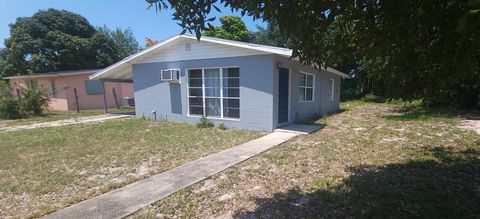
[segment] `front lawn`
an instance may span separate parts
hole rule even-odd
[[[122,186],[145,177],[167,170],[193,160],[256,138],[262,135],[261,133],[235,129],[221,130],[217,128],[203,129],[197,128],[193,125],[164,122],[155,122],[139,119],[124,119],[92,124],[70,125],[59,127],[41,128],[4,133],[0,133],[0,218],[17,217],[21,218],[39,216],[44,214]]]
[[[131,218],[161,217],[174,218],[357,218],[480,218],[480,136],[473,131],[456,128],[460,119],[453,113],[440,113],[415,110],[404,110],[400,105],[357,102],[342,103],[343,112],[317,121],[326,125],[324,129],[312,134],[300,136],[288,142],[201,182],[178,192],[173,195],[135,213]]]

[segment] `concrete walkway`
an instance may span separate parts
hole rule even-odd
[[[170,195],[177,191],[209,177],[271,148],[285,142],[294,137],[299,135],[318,130],[321,127],[313,126],[299,126],[295,128],[301,128],[296,132],[292,132],[293,128],[288,131],[277,131],[257,139],[196,160],[148,178],[79,203],[45,216],[45,218],[121,218]]]
[[[13,131],[29,129],[32,129],[44,127],[55,127],[74,124],[78,124],[95,122],[99,122],[112,119],[115,119],[129,117],[131,116],[129,115],[107,114],[106,115],[92,116],[86,117],[82,117],[71,119],[60,120],[48,122],[35,123],[31,124],[21,125],[14,126],[0,127],[0,132],[2,131],[6,132]]]

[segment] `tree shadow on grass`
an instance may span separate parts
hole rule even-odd
[[[436,118],[452,118],[460,116],[462,112],[454,109],[433,109],[413,108],[403,108],[392,110],[392,112],[396,114],[392,115],[388,115],[384,116],[387,120],[406,121],[427,121]]]
[[[437,148],[426,152],[435,156],[437,160],[416,160],[400,164],[391,164],[383,166],[363,165],[350,168],[351,176],[345,178],[340,185],[325,189],[319,189],[311,193],[302,193],[299,189],[293,188],[284,193],[274,194],[272,198],[253,198],[259,207],[249,212],[236,212],[233,218],[364,218],[480,218],[480,155],[478,151],[468,150],[461,152],[452,152],[441,148]]]
[[[402,108],[397,108],[390,111],[395,114],[393,115],[382,116],[388,120],[407,121],[425,121],[430,120],[436,118],[453,118],[457,117],[463,119],[480,120],[480,111],[475,109],[459,109],[452,107],[441,108],[437,107],[428,108],[418,107],[404,107]]]
[[[340,109],[334,112],[325,114],[323,115],[318,114],[308,118],[295,121],[295,124],[312,125],[315,125],[322,126],[323,129],[326,126],[325,121],[328,117],[343,113],[347,111],[349,111],[349,109],[345,109],[341,108]]]

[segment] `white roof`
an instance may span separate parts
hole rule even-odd
[[[126,79],[124,78],[120,78],[115,76],[121,75],[125,75],[129,74],[131,79],[131,65],[141,58],[146,56],[161,48],[166,46],[180,39],[196,40],[196,37],[188,34],[184,34],[182,35],[177,35],[160,42],[157,44],[139,52],[128,57],[98,72],[90,77],[90,79]],[[286,57],[291,57],[293,51],[289,49],[285,48],[261,45],[244,42],[229,40],[221,39],[212,37],[202,36],[200,40],[202,42],[206,42],[224,45],[239,48],[267,53],[280,55]],[[332,68],[328,68],[325,70],[343,77],[349,77],[348,75]]]

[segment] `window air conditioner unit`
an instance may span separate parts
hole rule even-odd
[[[166,81],[170,84],[180,84],[180,70],[178,69],[167,69],[161,71],[161,79],[162,81]]]

